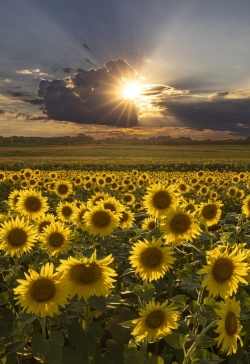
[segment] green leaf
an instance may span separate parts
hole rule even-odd
[[[62,356],[62,347],[64,343],[64,340],[62,334],[56,331],[51,333],[48,340],[44,340],[42,334],[37,334],[33,336],[31,342],[32,348],[32,352],[34,356],[44,357],[50,364],[61,364]]]
[[[144,291],[142,286],[140,285],[136,285],[134,288],[133,293],[138,296],[141,297],[143,296]]]
[[[78,334],[75,346],[78,351],[83,357],[87,356],[94,356],[96,352],[97,348],[96,340],[95,337],[92,332],[85,330]]]
[[[88,363],[88,359],[87,357],[85,362],[84,359],[79,353],[76,349],[69,347],[63,347],[62,350],[62,364],[73,364],[71,363],[78,364],[83,364]]]
[[[11,292],[7,291],[0,294],[0,306],[5,305],[9,303],[10,293]]]
[[[178,310],[183,311],[184,311],[184,310],[187,306],[187,302],[189,298],[188,296],[184,295],[178,295],[176,296],[171,298],[171,302],[172,301],[174,302],[174,306],[178,308]]]
[[[243,349],[239,349],[236,353],[237,354],[232,354],[229,359],[229,364],[249,364],[250,362],[250,352],[248,352]]]
[[[217,345],[217,343],[215,339],[209,336],[205,335],[203,335],[203,336],[200,340],[197,346],[197,347],[202,348],[206,348],[211,347],[215,345]]]
[[[162,357],[158,356],[153,356],[155,357],[152,357],[146,360],[146,364],[164,364],[164,359]]]
[[[124,345],[118,343],[111,339],[110,339],[106,341],[106,348],[107,350],[105,354],[108,358],[112,360],[114,364],[120,364],[123,362],[124,356],[123,358]]]
[[[8,353],[9,352],[16,352],[22,349],[23,349],[26,344],[28,340],[17,340],[17,341],[9,343],[7,346]]]
[[[189,276],[185,278],[184,278],[182,282],[181,283],[181,290],[188,291],[200,288],[200,277],[198,276]]]
[[[135,344],[129,344],[124,350],[124,364],[138,364],[142,363],[142,361],[144,357],[143,353],[137,350],[137,348]]]
[[[172,334],[165,337],[165,340],[172,348],[179,349],[183,348],[183,346],[185,342],[185,335],[180,333],[174,332],[172,332]]]
[[[79,302],[71,302],[66,308],[67,310],[66,317],[71,318],[77,318],[82,316],[84,312],[83,307],[83,305]]]
[[[106,302],[105,297],[101,296],[97,297],[98,296],[92,296],[88,299],[88,303],[90,306],[91,307],[104,313],[107,313],[106,304]]]
[[[92,321],[89,325],[89,329],[93,335],[94,335],[97,340],[100,340],[103,334],[103,328],[102,330],[100,322]]]
[[[0,308],[0,329],[1,335],[2,337],[6,337],[11,331],[13,322],[14,322],[15,316],[11,310],[7,308]]]
[[[218,364],[226,360],[224,359],[219,357],[211,352],[204,349],[196,349],[191,357],[193,363],[194,362],[196,364]]]
[[[118,323],[122,323],[125,322],[138,318],[132,310],[128,308],[124,307],[122,307],[119,312],[118,317]]]
[[[110,330],[115,341],[119,343],[124,344],[128,343],[131,337],[130,330],[116,323],[111,321],[109,325],[110,329]]]
[[[223,234],[222,234],[220,238],[221,241],[225,243],[226,243],[231,236],[232,234],[232,232],[228,232]]]
[[[83,330],[81,324],[79,322],[73,321],[68,327],[68,336],[70,344],[70,346],[74,347],[76,343],[78,336]]]

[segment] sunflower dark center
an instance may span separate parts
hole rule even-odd
[[[161,264],[163,260],[163,256],[162,252],[158,249],[154,247],[151,247],[147,249],[141,254],[141,261],[143,265],[147,268],[153,269]]]
[[[233,336],[237,331],[237,319],[235,313],[231,311],[226,315],[225,322],[225,328],[226,332],[229,336]]]
[[[50,225],[51,225],[51,222],[47,221],[44,221],[39,224],[39,228],[38,228],[40,233],[42,233],[44,228],[45,228]]]
[[[187,232],[190,227],[191,223],[189,216],[183,214],[179,214],[179,215],[174,216],[172,220],[170,222],[170,227],[173,233],[180,234]]]
[[[60,184],[58,187],[58,191],[60,195],[61,193],[63,195],[68,193],[68,186],[64,184]]]
[[[145,325],[150,329],[154,329],[158,328],[164,323],[165,317],[164,312],[160,311],[162,310],[157,310],[152,312],[147,316],[147,317],[145,321]]]
[[[110,222],[111,222],[111,218],[108,212],[104,211],[98,211],[93,214],[92,221],[93,225],[98,228],[104,228],[108,226],[109,226]]]
[[[72,208],[69,206],[64,206],[62,209],[62,213],[65,217],[69,217],[73,212]]]
[[[31,196],[26,198],[24,203],[26,210],[28,210],[30,212],[38,212],[41,208],[42,205],[40,199],[34,196]]]
[[[42,302],[46,302],[52,300],[56,293],[56,287],[54,282],[48,279],[44,278],[33,283],[33,284],[30,289],[30,295],[33,300],[39,303]]]
[[[122,217],[120,218],[120,222],[123,223],[123,222],[127,222],[129,218],[129,216],[124,210],[122,213]]]
[[[108,203],[104,203],[104,208],[107,209],[112,210],[110,211],[116,212],[116,208],[115,208],[114,204],[110,203],[106,202]]]
[[[83,285],[88,285],[96,283],[100,278],[102,275],[102,270],[99,265],[95,263],[92,263],[88,265],[83,264],[79,264],[72,267],[71,270],[70,274],[71,278],[75,283]]]
[[[210,220],[214,218],[215,218],[216,215],[218,210],[217,206],[214,204],[211,204],[204,206],[202,210],[202,215],[205,219]]]
[[[50,245],[54,247],[58,247],[62,246],[62,245],[64,242],[64,238],[62,234],[58,232],[54,232],[50,235],[48,240]]]
[[[232,261],[227,258],[219,258],[214,264],[212,272],[213,276],[213,277],[217,282],[222,284],[223,283],[230,279],[232,276],[234,271],[234,267]]]
[[[16,247],[17,247],[21,246],[25,244],[27,240],[27,234],[23,229],[19,228],[15,228],[11,230],[8,235],[8,243],[13,246]]]
[[[160,210],[162,210],[168,208],[171,203],[171,198],[168,192],[166,191],[159,191],[155,193],[153,197],[153,203],[154,207]]]
[[[154,229],[156,225],[154,221],[150,221],[148,224],[148,228],[149,230],[153,230]]]

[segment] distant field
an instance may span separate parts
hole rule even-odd
[[[152,164],[156,163],[165,164],[170,162],[187,163],[199,162],[204,163],[217,163],[221,161],[235,163],[250,162],[250,145],[224,145],[170,146],[152,146],[146,145],[142,146],[130,145],[90,145],[74,146],[70,145],[50,146],[33,146],[23,145],[19,146],[11,145],[0,145],[0,160],[1,168],[5,165],[18,164],[32,164],[36,165],[42,163],[48,164],[75,163],[87,164],[91,163],[95,164],[99,163],[122,164],[132,164],[136,163],[143,164]]]

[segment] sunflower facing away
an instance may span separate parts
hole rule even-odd
[[[16,209],[20,214],[24,215],[32,220],[37,218],[46,212],[49,208],[49,206],[47,202],[47,198],[42,196],[40,192],[30,189],[24,191],[20,191],[20,196],[16,204]]]
[[[40,239],[42,243],[41,246],[50,253],[51,256],[58,255],[56,254],[62,253],[66,253],[70,248],[71,241],[70,240],[71,236],[71,232],[69,228],[68,227],[64,227],[60,222],[55,222],[50,225],[44,228],[42,234],[40,235]]]
[[[0,230],[0,249],[5,250],[5,255],[9,254],[13,257],[15,255],[20,256],[27,252],[31,251],[37,238],[37,236],[33,226],[29,225],[29,222],[22,218],[20,219],[17,215],[16,219],[12,218],[8,221],[2,222]]]
[[[221,352],[227,352],[227,355],[231,355],[232,353],[236,353],[237,349],[237,340],[238,338],[242,347],[243,343],[239,334],[241,330],[242,326],[239,321],[240,311],[241,311],[240,306],[240,301],[236,301],[235,296],[231,299],[227,298],[225,302],[221,302],[217,303],[220,308],[214,311],[219,315],[220,319],[218,322],[218,327],[214,331],[220,335],[214,340],[218,341],[218,346],[221,345]]]
[[[250,215],[250,195],[248,195],[243,201],[242,207],[242,211],[248,218]]]
[[[26,280],[20,279],[16,280],[21,284],[18,287],[14,288],[14,292],[18,301],[17,304],[20,304],[27,313],[31,312],[37,315],[39,314],[43,317],[49,316],[53,317],[55,314],[59,314],[59,305],[64,307],[67,302],[68,292],[63,281],[62,283],[59,278],[60,278],[61,274],[53,273],[54,269],[53,263],[48,263],[41,268],[40,274],[30,268],[29,275],[25,273]]]
[[[239,283],[249,284],[243,277],[248,275],[249,269],[249,264],[245,260],[248,256],[248,252],[243,250],[239,250],[238,246],[231,248],[228,246],[221,246],[207,252],[207,265],[200,269],[197,273],[200,274],[207,274],[202,283],[202,286],[206,288],[209,291],[209,295],[214,297],[219,296],[226,298],[232,295],[237,292],[238,287]]]
[[[136,271],[143,280],[150,281],[159,279],[163,277],[168,269],[171,268],[176,258],[172,256],[174,253],[171,247],[162,247],[162,240],[161,238],[157,240],[153,237],[151,242],[145,239],[144,241],[138,240],[136,244],[134,245],[129,258],[131,264],[133,268],[136,268]]]
[[[147,210],[149,215],[159,218],[163,217],[169,209],[169,208],[174,207],[176,206],[178,201],[177,199],[177,195],[174,191],[174,187],[173,186],[165,187],[163,184],[159,183],[153,185],[147,189],[147,192],[145,197],[144,198],[144,206]]]
[[[172,329],[177,329],[179,325],[177,322],[180,315],[178,311],[176,311],[172,305],[167,306],[168,302],[167,300],[162,304],[152,301],[146,305],[146,309],[141,309],[139,318],[132,321],[136,325],[132,333],[139,341],[146,337],[148,338],[148,342],[156,341],[159,336],[163,337],[168,335],[172,333]]]
[[[160,228],[163,234],[163,237],[167,239],[167,242],[171,243],[172,245],[176,245],[180,244],[184,241],[191,241],[198,236],[201,232],[200,228],[196,222],[194,215],[195,213],[187,211],[179,207],[175,209],[170,209],[166,216],[166,218]]]
[[[110,255],[101,260],[97,260],[96,255],[96,249],[90,258],[83,257],[80,261],[70,256],[67,260],[61,260],[61,265],[56,269],[60,272],[63,272],[62,280],[64,283],[65,287],[68,287],[71,297],[75,296],[77,294],[79,298],[83,297],[86,302],[89,297],[94,295],[99,296],[104,296],[108,295],[113,287],[113,283],[116,280],[110,277],[117,276],[117,273],[111,268],[107,266],[115,259]]]

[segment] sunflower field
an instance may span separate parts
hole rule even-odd
[[[137,169],[110,171],[106,170],[84,171],[65,169],[48,170],[25,168],[18,170],[0,170],[0,364],[43,363],[50,364],[185,364],[250,363],[250,172],[238,171],[201,169],[196,171],[141,171]]]

